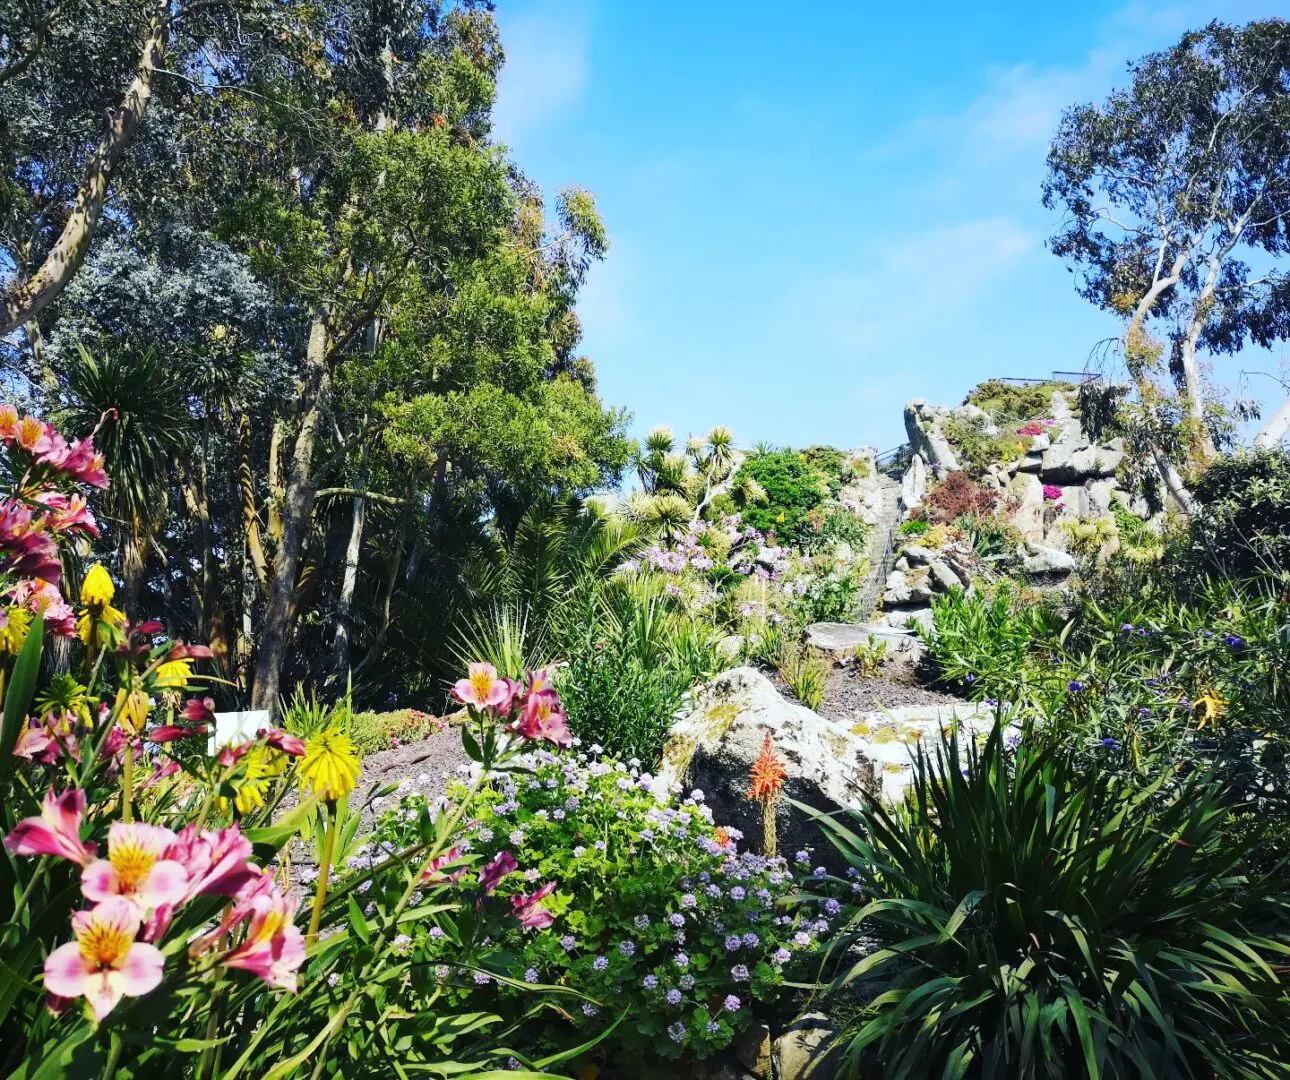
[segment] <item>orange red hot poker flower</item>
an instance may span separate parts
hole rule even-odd
[[[766,732],[760,754],[752,766],[748,798],[756,801],[765,802],[772,800],[777,796],[787,775],[785,764],[775,751],[770,733]]]

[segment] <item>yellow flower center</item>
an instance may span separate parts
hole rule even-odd
[[[476,672],[469,675],[469,681],[474,692],[477,698],[485,699],[492,685],[493,679],[491,675],[487,672]]]
[[[78,938],[77,943],[82,957],[88,966],[95,970],[114,968],[122,962],[130,950],[133,939],[116,926],[100,922],[93,922]]]
[[[133,891],[144,880],[157,861],[157,855],[136,844],[127,843],[114,845],[109,854],[109,860],[116,872],[123,891]]]
[[[255,935],[254,941],[262,942],[271,940],[284,926],[286,921],[281,912],[273,908],[265,916]]]

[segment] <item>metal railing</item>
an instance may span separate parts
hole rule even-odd
[[[897,536],[902,517],[902,506],[900,494],[896,492],[894,502],[889,510],[884,501],[884,523],[886,527],[881,554],[873,563],[867,583],[859,605],[860,621],[865,623],[873,615],[894,561]]]
[[[994,377],[986,381],[1006,383],[1013,385],[1040,385],[1051,382],[1073,382],[1079,384],[1100,382],[1104,379],[1101,373],[1085,371],[1052,371],[1048,377]]]

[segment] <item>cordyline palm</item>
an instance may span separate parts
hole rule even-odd
[[[60,410],[60,424],[80,436],[99,426],[94,440],[104,455],[111,486],[103,496],[103,511],[118,530],[127,611],[135,615],[148,551],[158,522],[165,518],[171,462],[188,449],[190,420],[183,389],[174,375],[152,350],[111,352],[97,362],[84,348],[78,346],[79,360],[68,376],[66,406]]]

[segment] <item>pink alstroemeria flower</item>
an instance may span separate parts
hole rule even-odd
[[[459,881],[465,876],[467,869],[463,867],[449,873],[443,873],[442,868],[459,860],[465,852],[461,846],[455,846],[443,854],[432,859],[422,874],[421,881],[427,884],[442,884],[450,882],[454,883]]]
[[[307,956],[304,935],[293,922],[297,902],[276,889],[256,895],[247,907],[249,919],[244,941],[224,957],[223,962],[228,966],[250,971],[270,985],[294,992],[297,988],[297,972]]]
[[[19,822],[4,840],[5,848],[13,855],[52,855],[67,859],[84,867],[94,859],[95,845],[81,843],[80,833],[86,805],[85,792],[74,788],[58,796],[51,788],[45,795],[40,816],[26,818]]]
[[[166,858],[178,862],[185,870],[188,880],[185,900],[204,894],[235,897],[247,885],[261,876],[259,868],[250,863],[253,845],[242,833],[239,824],[235,823],[224,829],[199,832],[191,825],[183,827],[166,853]]]
[[[506,681],[498,678],[496,670],[490,663],[478,662],[469,664],[467,678],[458,681],[452,688],[452,694],[459,702],[482,709],[499,707],[509,699],[511,692]]]
[[[155,744],[163,744],[184,739],[203,736],[207,734],[207,729],[203,727],[190,727],[179,725],[159,725],[149,730],[147,734],[147,740]]]
[[[189,699],[185,704],[182,714],[185,719],[193,723],[211,725],[215,724],[215,702],[211,697],[198,698],[194,697]]]
[[[554,917],[550,911],[540,905],[540,902],[553,892],[556,886],[554,882],[548,882],[532,894],[526,895],[522,894],[513,896],[511,900],[513,912],[522,928],[527,930],[546,929],[554,923]]]
[[[479,883],[484,889],[486,893],[492,893],[504,877],[517,869],[518,863],[514,856],[508,851],[502,851],[496,856],[479,871]]]
[[[107,1016],[123,996],[141,996],[153,990],[163,979],[164,956],[155,946],[134,940],[142,922],[133,904],[115,897],[98,904],[93,910],[76,912],[70,922],[76,940],[54,949],[45,962],[44,976],[47,992],[58,997],[73,999],[83,996],[88,1000],[98,1021]]]
[[[110,826],[108,838],[108,858],[91,862],[82,872],[82,890],[87,899],[100,902],[118,896],[132,903],[143,917],[149,910],[179,902],[186,894],[189,884],[188,874],[182,864],[166,856],[177,837],[171,830],[150,824],[116,822]]]
[[[558,746],[566,747],[572,744],[572,736],[558,697],[553,691],[547,690],[526,696],[516,729],[525,737],[533,740],[544,739]]]
[[[257,733],[258,737],[265,739],[267,745],[285,754],[295,757],[303,757],[307,751],[303,740],[281,729],[274,729],[262,729]]]

